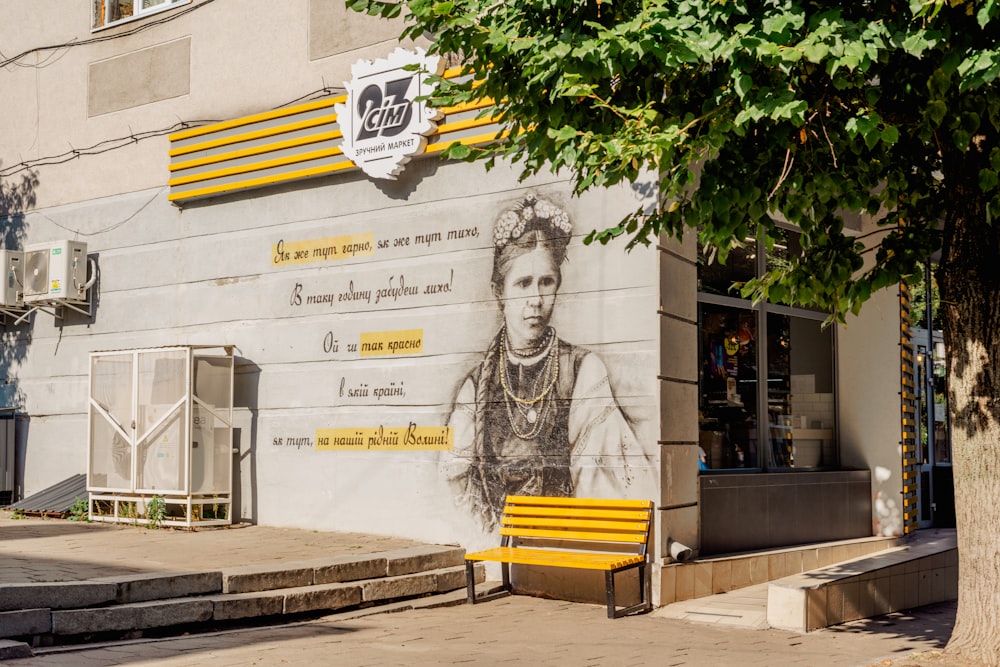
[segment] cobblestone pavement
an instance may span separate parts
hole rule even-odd
[[[483,603],[373,615],[335,615],[305,623],[156,640],[142,640],[63,651],[42,650],[32,659],[3,661],[3,667],[102,667],[114,665],[169,667],[192,666],[354,666],[467,664],[472,665],[654,665],[658,667],[715,665],[768,666],[953,666],[935,654],[948,642],[956,605],[947,603],[805,634],[782,631],[718,627],[643,614],[609,621],[604,607],[516,596]],[[36,519],[13,519],[9,512],[0,512],[0,583],[70,581],[115,575],[216,569],[227,566],[303,561],[325,556],[388,550],[417,544],[413,541],[352,533],[333,533],[252,526],[190,532]]]
[[[391,550],[420,543],[410,540],[353,533],[339,533],[245,525],[226,528],[189,531],[163,529],[153,530],[126,525],[75,522],[65,520],[32,518],[14,519],[9,511],[0,511],[0,583],[29,583],[75,581],[101,577],[160,572],[206,571],[230,566],[301,561],[333,555]]]
[[[954,604],[942,604],[924,608],[913,614],[894,614],[879,619],[852,623],[804,635],[785,631],[725,628],[642,615],[609,621],[603,607],[518,596],[478,604],[349,618],[334,615],[307,623],[153,641],[144,640],[65,653],[52,653],[3,663],[7,667],[108,667],[114,665],[169,667],[194,666],[365,666],[404,665],[423,666],[447,664],[561,666],[565,665],[692,666],[738,665],[747,667],[793,665],[813,666],[938,665],[942,662],[910,662],[912,655],[944,647],[954,618]]]

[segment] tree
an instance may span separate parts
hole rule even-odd
[[[993,0],[873,0],[845,4],[826,0],[550,0],[347,0],[352,8],[387,17],[404,16],[404,37],[431,37],[433,52],[459,55],[473,76],[462,82],[442,82],[431,102],[440,106],[487,98],[495,101],[489,110],[514,137],[481,150],[455,146],[448,154],[456,158],[508,158],[520,164],[525,176],[550,168],[571,174],[576,191],[636,180],[645,169],[660,175],[660,203],[656,210],[636,211],[610,229],[592,232],[588,239],[604,243],[624,234],[630,247],[669,234],[697,233],[701,242],[717,245],[723,261],[733,241],[757,232],[770,243],[780,216],[802,229],[803,255],[742,288],[746,296],[825,307],[840,321],[859,310],[872,293],[918,273],[918,263],[940,250],[936,276],[940,287],[954,420],[954,464],[960,560],[959,611],[949,650],[987,663],[1000,659],[1000,397],[1000,229],[992,222],[1000,213],[1000,53],[995,36],[1000,30],[1000,2]],[[877,218],[880,232],[862,239],[845,233],[845,218],[853,212]]]

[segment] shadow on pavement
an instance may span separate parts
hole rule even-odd
[[[820,632],[835,634],[870,635],[917,639],[935,649],[944,649],[950,638],[954,625],[957,606],[957,600],[929,605],[915,609],[897,612],[868,619],[864,619],[826,628]]]

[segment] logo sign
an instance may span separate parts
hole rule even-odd
[[[427,136],[437,130],[435,121],[441,113],[414,99],[432,92],[426,78],[439,72],[440,57],[427,55],[423,49],[413,52],[398,48],[385,59],[357,61],[352,67],[352,80],[346,83],[347,102],[335,106],[343,139],[342,152],[368,175],[374,178],[394,180],[413,155],[423,152]]]

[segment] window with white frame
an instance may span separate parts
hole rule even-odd
[[[93,0],[93,28],[101,28],[149,15],[178,5],[187,4],[192,0]]]

